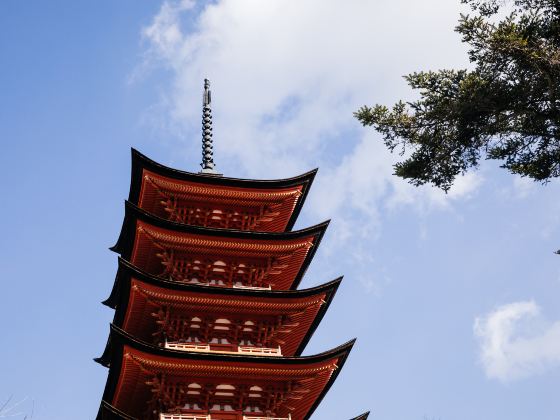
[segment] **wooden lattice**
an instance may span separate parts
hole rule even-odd
[[[273,205],[261,205],[255,208],[233,208],[216,205],[210,208],[207,203],[182,203],[175,197],[171,196],[165,200],[160,201],[170,220],[187,224],[207,227],[231,229],[248,231],[249,230],[258,230],[259,225],[264,222],[271,222],[279,213],[276,209],[281,206],[281,203]]]
[[[271,222],[280,215],[280,210],[288,201],[292,208],[301,194],[300,190],[264,194],[226,190],[216,191],[210,188],[181,185],[148,176],[144,177],[152,186],[161,198],[159,203],[170,220],[188,224],[209,227],[242,230],[258,230],[261,224]],[[183,190],[182,192],[173,192],[173,188]]]
[[[157,419],[157,413],[177,413],[202,414],[213,413],[217,418],[221,419],[220,415],[230,415],[232,419],[242,419],[245,414],[253,415],[258,414],[262,416],[275,417],[286,414],[290,409],[290,403],[301,399],[306,394],[311,392],[310,385],[314,378],[269,382],[256,379],[236,380],[217,380],[206,378],[193,378],[185,379],[158,374],[145,383],[150,387],[152,397],[148,404],[146,419]],[[329,375],[327,371],[316,375]]]
[[[176,281],[188,283],[227,287],[241,286],[250,287],[269,288],[274,286],[273,277],[289,266],[285,263],[293,256],[291,254],[274,257],[265,257],[241,260],[240,258],[203,258],[202,256],[176,253],[172,248],[156,254],[161,260],[163,270],[159,276]]]
[[[258,318],[228,318],[223,315],[211,314],[207,315],[199,314],[195,316],[160,307],[160,311],[151,313],[159,327],[158,331],[154,332],[154,344],[161,344],[165,340],[176,342],[211,344],[214,350],[235,351],[238,346],[275,347],[282,345],[283,341],[277,338],[279,332],[291,332],[290,328],[299,324],[293,324],[290,316],[286,315],[271,316]]]

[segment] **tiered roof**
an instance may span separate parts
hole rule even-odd
[[[162,279],[143,272],[124,260],[119,258],[119,268],[111,296],[103,303],[115,309],[114,324],[139,339],[149,342],[161,342],[165,339],[175,341],[192,334],[202,338],[210,332],[201,330],[201,324],[212,324],[211,334],[218,329],[219,335],[232,343],[241,341],[259,342],[266,347],[280,347],[282,355],[289,356],[300,355],[324,315],[334,296],[342,278],[313,288],[294,291],[264,291],[245,289],[230,289],[187,284]],[[228,346],[214,345],[215,351],[229,352]]]
[[[209,175],[214,163],[209,160],[206,174],[194,174],[165,167],[132,150],[132,178],[129,199],[125,204],[125,217],[117,244],[111,249],[120,254],[119,267],[111,294],[104,303],[116,311],[105,352],[97,361],[111,369],[97,419],[191,419],[207,418],[228,420],[251,419],[289,418],[295,420],[308,419],[336,378],[352,347],[353,341],[321,354],[301,357],[301,353],[324,315],[338,288],[341,278],[310,289],[296,290],[328,226],[328,222],[306,229],[291,231],[315,175],[316,170],[295,178],[275,181],[242,180]],[[367,419],[367,413],[356,418]]]
[[[98,420],[138,420],[137,418],[130,416],[123,412],[104,400],[102,400],[100,407],[98,416]]]
[[[328,226],[327,222],[302,230],[280,233],[239,231],[199,227],[166,220],[152,215],[136,206],[130,202],[126,202],[123,226],[117,243],[112,249],[134,265],[151,274],[181,282],[227,287],[240,286],[270,288],[277,290],[295,289],[301,280]]]
[[[98,361],[111,369],[103,399],[129,415],[142,418],[151,411],[162,409],[157,405],[169,398],[176,405],[187,406],[189,412],[212,413],[212,406],[230,407],[233,411],[255,406],[275,412],[277,416],[287,418],[289,413],[293,419],[309,418],[309,413],[315,409],[337,376],[349,353],[354,341],[349,342],[330,351],[313,356],[276,358],[263,356],[225,355],[210,353],[195,353],[166,349],[141,342],[117,327],[113,326],[106,351]],[[146,401],[150,402],[146,408]]]

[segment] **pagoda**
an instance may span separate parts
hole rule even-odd
[[[328,222],[300,230],[292,230],[317,171],[282,180],[252,180],[228,178],[217,173],[213,160],[209,81],[205,80],[203,103],[203,160],[201,173],[190,173],[160,165],[133,149],[130,193],[125,205],[125,217],[119,238],[112,250],[119,254],[118,269],[112,291],[104,304],[115,310],[105,351],[96,361],[110,369],[97,419],[176,420],[301,420],[309,418],[335,380],[351,350],[354,340],[328,351],[313,356],[300,356],[330,304],[341,282],[341,278],[312,288],[297,288],[328,226]],[[366,420],[366,412],[354,420]]]

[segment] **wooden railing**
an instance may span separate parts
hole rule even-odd
[[[274,348],[247,346],[238,346],[235,352],[235,347],[228,345],[223,345],[219,344],[215,345],[179,342],[165,342],[164,347],[167,349],[196,352],[205,352],[224,353],[233,354],[237,353],[255,355],[278,356],[282,356],[281,347]]]
[[[247,354],[265,355],[274,356],[282,356],[281,350],[280,346],[276,348],[253,347],[247,346],[238,346],[238,353]]]
[[[160,419],[158,420],[212,420],[210,415],[204,415],[182,414],[169,414],[161,413],[160,415]]]
[[[211,351],[210,349],[210,345],[189,343],[173,342],[165,342],[165,348],[170,349],[187,351],[202,352],[207,352]]]
[[[212,420],[212,415],[185,414],[169,414],[161,413],[159,419],[160,420]],[[243,415],[242,419],[245,420],[291,420],[291,415],[288,415],[288,417],[278,417],[256,416],[247,416]]]
[[[238,285],[234,284],[233,287],[234,288],[239,289],[258,290],[272,290],[270,285],[266,287],[248,286],[242,285]]]

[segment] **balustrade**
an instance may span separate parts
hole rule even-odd
[[[214,420],[212,417],[211,415],[189,414],[179,414],[161,413],[159,419],[160,420]],[[291,420],[291,415],[288,415],[288,417],[279,417],[257,416],[247,416],[243,415],[242,420]],[[215,420],[219,420],[216,416]]]
[[[233,288],[239,289],[258,290],[272,290],[271,286],[269,285],[266,287],[247,286],[245,285],[235,284],[234,283]]]
[[[231,345],[219,345],[203,344],[179,342],[165,342],[164,347],[168,349],[196,352],[234,353],[237,353],[255,355],[278,356],[282,356],[281,347],[274,348],[247,346],[237,346],[237,348]]]
[[[238,346],[238,352],[240,353],[251,354],[263,355],[276,356],[282,356],[281,350],[280,346],[276,348],[255,347],[243,346]]]
[[[165,342],[165,348],[170,349],[187,351],[202,352],[207,352],[211,351],[210,349],[210,345],[198,344],[191,343],[171,342]]]
[[[161,413],[160,416],[159,420],[212,420],[212,417],[209,415],[204,415],[182,414],[173,414]]]

